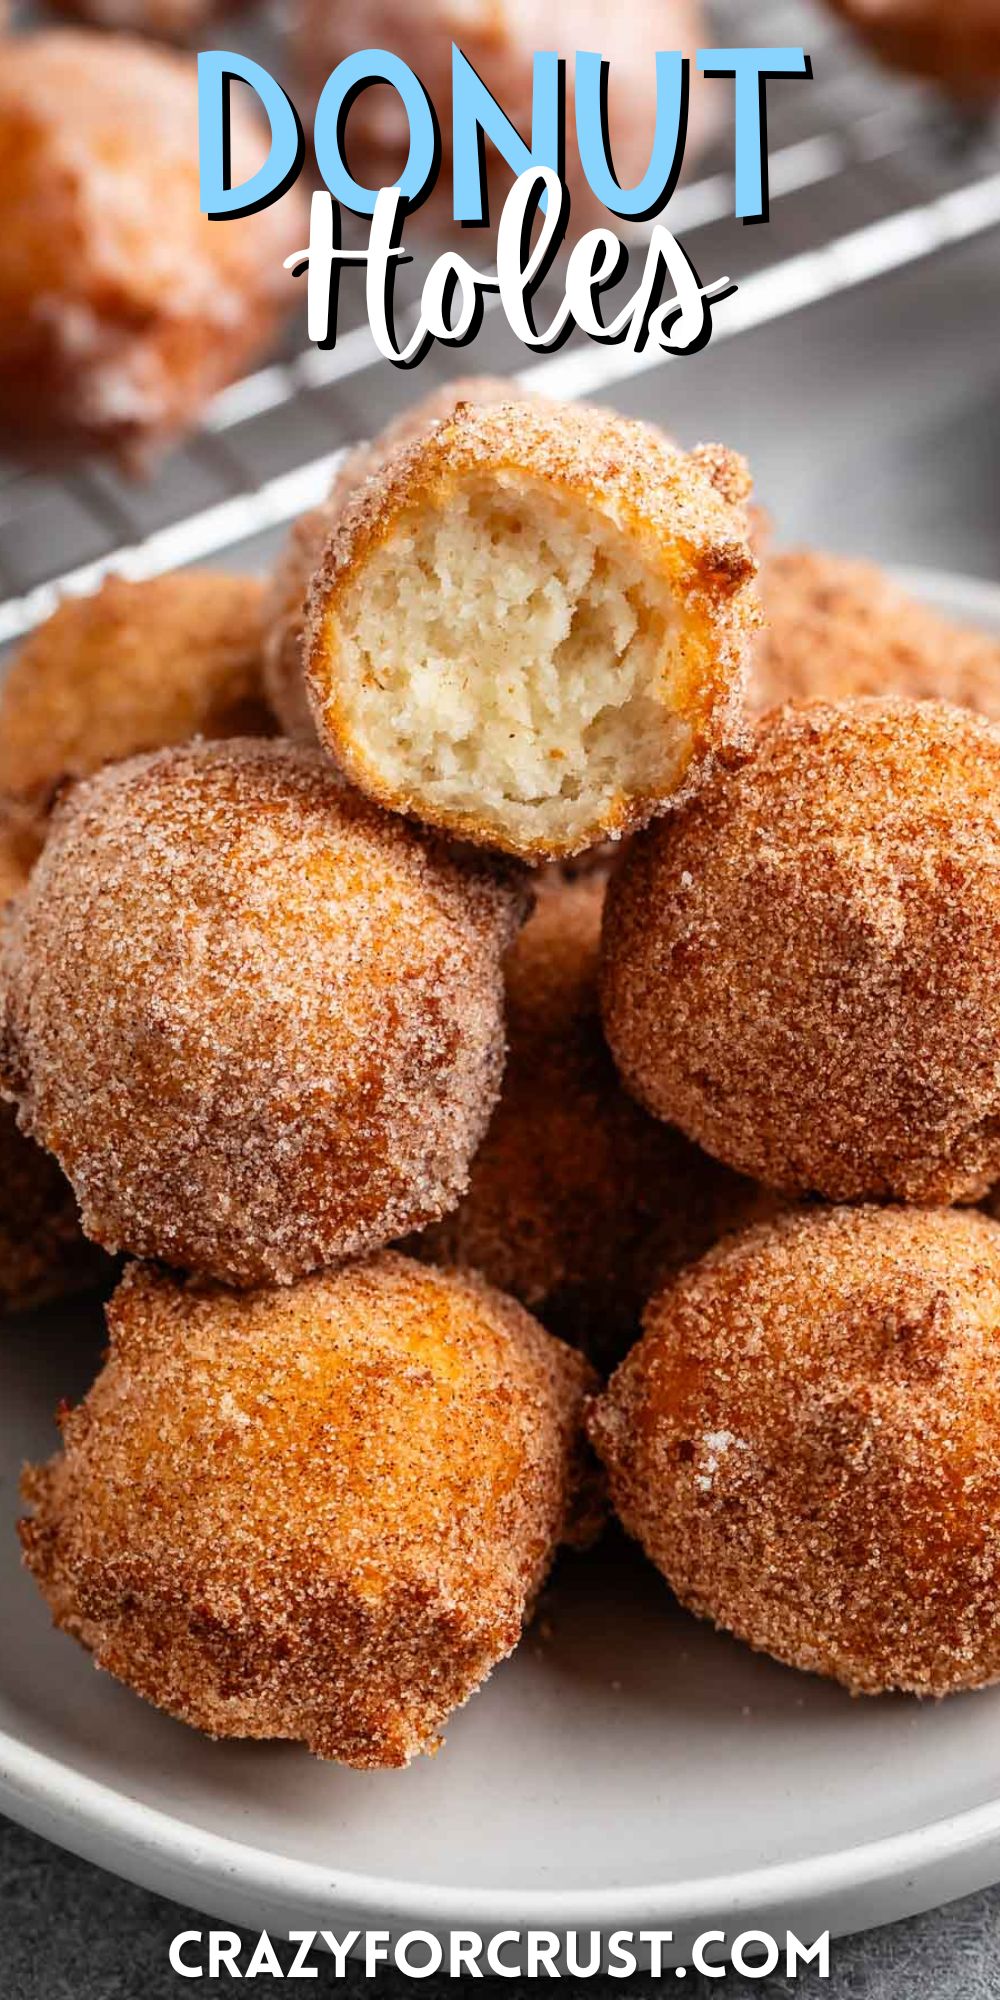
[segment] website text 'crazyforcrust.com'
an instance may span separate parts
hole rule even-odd
[[[780,1973],[790,1980],[806,1969],[819,1978],[829,1977],[829,1932],[807,1943],[790,1931],[777,1935],[751,1927],[733,1934],[710,1928],[691,1940],[686,1953],[675,1947],[674,1933],[666,1929],[616,1930],[501,1930],[491,1934],[462,1929],[440,1936],[418,1928],[394,1936],[389,1930],[293,1931],[274,1941],[266,1931],[254,1939],[233,1930],[185,1930],[172,1939],[169,1954],[171,1969],[182,1978],[316,1979],[333,1964],[335,1976],[345,1978],[348,1961],[372,1979],[386,1966],[415,1979],[441,1975],[452,1977],[628,1977],[640,1971],[657,1976],[671,1970],[679,1980],[689,1972],[719,1979],[732,1969],[751,1980]]]

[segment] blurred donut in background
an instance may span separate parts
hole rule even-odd
[[[6,806],[43,811],[62,782],[90,775],[106,763],[192,739],[274,734],[274,720],[263,696],[261,664],[261,606],[264,583],[252,577],[193,569],[135,583],[111,576],[93,595],[69,598],[27,638],[0,681],[0,801]]]
[[[689,58],[690,91],[685,159],[689,165],[703,148],[714,124],[711,88],[695,69],[694,56],[706,38],[697,0],[634,0],[612,9],[602,0],[558,0],[545,11],[543,34],[537,8],[528,0],[432,0],[423,8],[406,7],[397,0],[362,0],[350,9],[330,5],[328,0],[300,0],[295,39],[300,72],[314,100],[337,63],[359,48],[374,47],[395,52],[417,73],[438,113],[443,151],[441,173],[425,213],[438,228],[451,209],[450,127],[452,42],[458,45],[521,135],[530,135],[532,120],[532,59],[537,47],[554,48],[566,61],[566,179],[573,205],[571,222],[574,233],[610,222],[609,213],[588,188],[577,153],[573,97],[573,57],[576,50],[598,49],[609,63],[608,124],[615,175],[623,189],[638,184],[649,166],[656,111],[655,52],[675,48]],[[350,170],[362,185],[372,188],[395,184],[407,160],[408,122],[401,101],[390,87],[374,86],[361,93],[348,116],[345,144]],[[515,176],[491,146],[486,145],[492,225]]]
[[[19,822],[0,809],[0,924],[10,904],[23,888],[37,852],[37,847],[25,842]]]
[[[977,629],[958,626],[908,594],[889,574],[873,564],[803,549],[778,553],[763,563],[760,580],[765,625],[756,637],[750,689],[751,706],[760,711],[793,700],[838,701],[859,696],[883,694],[947,701],[1000,720],[1000,642]]]
[[[860,33],[884,62],[941,84],[946,90],[971,101],[994,97],[1000,89],[1000,7],[991,0],[887,0],[831,0],[837,11]]]
[[[200,212],[197,80],[194,59],[129,37],[67,28],[8,38],[0,52],[0,183],[4,188],[0,259],[0,445],[38,450],[72,445],[107,451],[136,469],[193,422],[214,393],[242,372],[268,343],[298,295],[282,260],[307,241],[304,198],[295,190],[255,215],[216,223]],[[261,166],[268,149],[267,129],[234,94],[231,121],[232,180],[238,185]]]
[[[59,12],[101,28],[145,33],[166,40],[184,42],[197,30],[221,15],[246,10],[247,0],[53,0]]]

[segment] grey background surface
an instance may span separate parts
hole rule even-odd
[[[181,1930],[207,1928],[209,1920],[118,1881],[0,1821],[0,1988],[6,2000],[167,2000],[239,1992],[303,1995],[319,2000],[335,1990],[393,2000],[441,2000],[445,1994],[477,1992],[492,2000],[543,1991],[550,1982],[411,1980],[389,1973],[369,1982],[360,1969],[351,1969],[345,1987],[335,1980],[332,1961],[314,1982],[289,1984],[264,1979],[246,1987],[229,1980],[185,1980],[172,1973],[168,1960],[169,1941]],[[660,1982],[638,1976],[630,1981],[599,1978],[551,1985],[553,1993],[571,1991],[600,2000],[615,1994],[639,2000],[657,1990],[681,1992],[689,2000],[785,2000],[937,2000],[989,2000],[1000,1991],[1000,1890],[954,1903],[941,1912],[832,1945],[830,1977],[822,1981],[808,1972],[791,1986],[784,1980],[705,1979],[666,1972]],[[278,1952],[287,1966],[290,1949]]]

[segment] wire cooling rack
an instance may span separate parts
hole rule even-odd
[[[778,81],[769,87],[770,223],[746,230],[734,222],[731,162],[725,140],[673,198],[666,220],[691,252],[704,281],[727,274],[739,288],[717,311],[714,341],[728,339],[1000,226],[1000,136],[995,125],[972,125],[948,114],[934,95],[888,76],[868,62],[813,0],[715,0],[711,25],[719,43],[804,44],[813,59],[812,82]],[[379,360],[368,327],[357,319],[328,351],[292,346],[216,398],[198,431],[143,484],[131,483],[103,464],[87,463],[56,479],[0,464],[0,644],[18,636],[48,615],[62,592],[92,589],[109,570],[140,578],[219,553],[289,520],[324,496],[345,445],[375,430],[414,393],[413,379]],[[474,348],[457,355],[436,349],[418,371],[420,392],[462,367],[518,374],[525,385],[560,395],[595,395],[665,362],[657,351],[634,355],[582,341],[530,366],[499,313],[488,316]],[[413,266],[408,281],[419,286],[419,266]]]

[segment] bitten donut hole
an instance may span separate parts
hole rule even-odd
[[[671,683],[681,676],[685,618],[673,592],[620,529],[551,494],[495,478],[461,485],[434,508],[403,516],[342,596],[337,612],[338,668],[335,698],[360,761],[397,792],[453,819],[461,816],[542,848],[592,840],[596,821],[611,831],[622,822],[625,800],[667,794],[679,784],[690,755],[691,725],[670,707]]]

